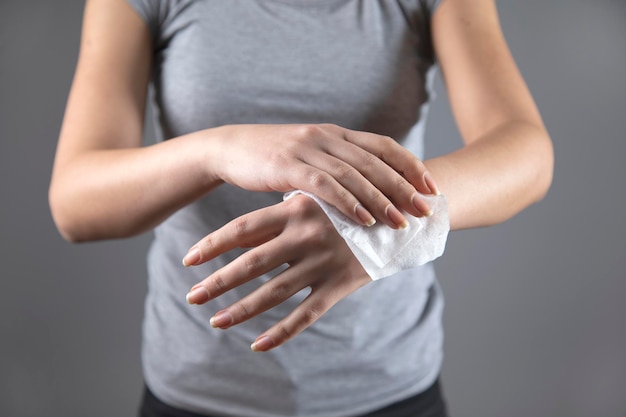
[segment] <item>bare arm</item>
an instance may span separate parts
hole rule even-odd
[[[434,14],[432,24],[435,49],[443,72],[453,112],[465,144],[460,150],[425,162],[443,193],[447,195],[450,207],[451,225],[453,229],[485,226],[504,221],[544,196],[551,183],[553,167],[553,153],[551,141],[532,98],[514,62],[502,34],[493,0],[445,0]]]
[[[216,184],[214,179],[207,178],[199,167],[202,162],[196,137],[188,137],[146,148],[141,148],[144,109],[151,62],[149,32],[139,17],[123,2],[110,2],[116,7],[107,7],[100,1],[88,1],[86,5],[80,55],[59,140],[49,195],[52,212],[60,231],[67,239],[75,241],[106,237],[123,237],[148,229],[177,208],[189,202]]]
[[[223,181],[253,191],[287,191],[300,188],[317,194],[359,223],[370,224],[377,219],[393,228],[402,227],[406,220],[397,208],[417,216],[428,214],[429,208],[416,191],[429,194],[434,188],[423,164],[391,139],[370,133],[352,131],[334,125],[226,126],[196,132],[147,147],[141,145],[145,100],[150,71],[151,49],[149,32],[145,24],[123,0],[89,0],[86,6],[80,56],[60,136],[49,195],[53,216],[60,231],[68,240],[79,241],[130,236],[153,227],[178,209],[201,197]]]

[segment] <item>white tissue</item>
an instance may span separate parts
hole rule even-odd
[[[402,270],[413,268],[431,261],[437,258],[443,254],[449,230],[449,220],[446,196],[422,196],[433,211],[433,216],[417,218],[411,215],[404,213],[409,224],[406,228],[395,230],[379,222],[370,227],[360,225],[348,218],[333,206],[329,204],[312,194],[301,190],[297,190],[285,194],[284,199],[286,200],[298,194],[306,195],[316,201],[324,211],[370,277],[375,280],[392,275]]]

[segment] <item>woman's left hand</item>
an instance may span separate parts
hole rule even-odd
[[[225,329],[245,321],[283,302],[304,288],[311,287],[311,292],[292,312],[258,337],[252,345],[253,351],[267,351],[284,343],[307,328],[339,301],[371,281],[369,277],[319,206],[311,199],[300,194],[278,204],[243,215],[210,234],[193,246],[183,260],[185,266],[199,265],[237,247],[246,247],[251,249],[192,288],[186,298],[190,304],[203,304],[286,263],[288,268],[245,297],[215,314],[210,322],[213,327]]]

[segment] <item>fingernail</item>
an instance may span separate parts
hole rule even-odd
[[[400,212],[400,211],[391,204],[389,204],[385,210],[386,215],[390,221],[398,227],[398,228],[403,229],[408,226],[408,222],[405,218]]]
[[[271,349],[274,345],[273,341],[272,340],[269,336],[262,336],[258,338],[257,339],[251,346],[252,351],[257,352],[265,351]]]
[[[183,259],[182,264],[187,267],[194,265],[200,260],[200,253],[199,248],[195,247],[191,249],[190,249]]]
[[[417,194],[415,194],[412,199],[413,206],[424,215],[428,217],[432,216],[433,212],[433,211],[425,201]]]
[[[189,304],[200,304],[205,302],[209,300],[209,295],[207,290],[202,286],[198,286],[191,289],[189,293],[186,295],[186,299]]]
[[[210,320],[210,325],[215,328],[223,328],[229,326],[233,323],[233,318],[231,314],[226,310],[222,310],[215,314]]]
[[[433,195],[439,196],[440,192],[437,186],[429,172],[424,173],[424,180],[429,189]]]
[[[355,213],[365,226],[371,227],[372,226],[377,222],[369,211],[367,211],[360,203],[355,206]]]

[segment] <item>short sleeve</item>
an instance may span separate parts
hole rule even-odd
[[[153,0],[127,0],[128,4],[134,9],[146,24],[149,29],[153,39],[157,39],[161,18],[161,1]]]
[[[418,11],[422,14],[430,17],[436,10],[443,0],[398,0],[398,1],[402,8],[408,11]]]
[[[442,2],[442,0],[428,0],[427,3],[429,3],[428,6],[431,16],[433,15],[433,14]]]
[[[182,13],[195,3],[195,0],[126,0],[146,23],[151,33],[156,50],[163,48],[169,41],[176,32],[186,25],[185,21],[178,18]]]

